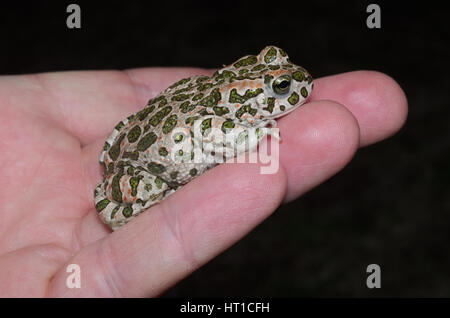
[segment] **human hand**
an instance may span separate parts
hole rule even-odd
[[[280,170],[274,174],[259,174],[259,164],[226,164],[218,166],[197,178],[114,233],[101,222],[94,209],[93,190],[101,178],[102,170],[98,160],[105,139],[117,122],[143,107],[149,99],[178,79],[203,73],[209,75],[211,71],[183,68],[148,68],[123,71],[69,72],[0,77],[0,295],[11,297],[72,296],[77,297],[156,296],[235,243],[271,214],[281,203],[293,200],[337,173],[350,161],[357,149],[389,137],[401,128],[407,116],[407,101],[401,88],[390,78],[380,73],[367,71],[352,72],[316,79],[310,101],[277,122],[284,140],[280,145]],[[70,289],[66,286],[67,264],[78,264],[81,269],[81,289]]]

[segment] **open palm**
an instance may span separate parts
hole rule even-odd
[[[180,78],[198,74],[212,74],[206,70],[183,68],[151,68],[124,71],[68,72],[0,77],[0,296],[24,297],[57,296],[156,296],[239,240],[273,212],[280,203],[291,201],[335,174],[348,163],[359,146],[368,145],[393,135],[403,124],[407,113],[407,102],[402,90],[391,78],[378,72],[361,71],[342,74],[316,80],[315,89],[309,102],[278,121],[283,140],[280,146],[280,169],[276,174],[260,175],[258,164],[226,164],[216,167],[190,183],[113,234],[99,219],[94,209],[93,190],[101,178],[102,169],[97,161],[105,139],[118,121],[142,108],[149,99]],[[81,270],[81,288],[67,288],[68,264],[78,264]]]

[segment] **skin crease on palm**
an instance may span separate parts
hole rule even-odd
[[[65,72],[0,77],[0,292],[0,296],[15,297],[131,297],[157,296],[242,238],[267,217],[282,203],[291,201],[330,178],[348,164],[359,147],[366,146],[390,137],[402,127],[407,117],[407,100],[402,90],[394,80],[386,75],[371,71],[357,71],[316,79],[313,93],[307,103],[278,121],[283,140],[280,146],[280,169],[276,174],[260,175],[258,164],[223,164],[207,172],[114,233],[100,221],[95,212],[92,193],[103,172],[98,160],[105,139],[118,121],[142,108],[149,99],[180,78],[202,74],[211,75],[214,71],[188,68],[147,68],[122,71]],[[66,288],[67,264],[78,264],[81,269],[81,289]]]

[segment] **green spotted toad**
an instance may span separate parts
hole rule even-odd
[[[221,162],[218,158],[226,159],[247,151],[254,150],[264,135],[278,136],[266,127],[276,127],[275,119],[288,113],[304,103],[311,93],[313,86],[313,79],[306,70],[290,61],[285,51],[273,46],[268,46],[257,55],[248,55],[214,73],[211,77],[203,76],[195,76],[178,81],[154,98],[140,111],[119,122],[107,140],[100,157],[100,162],[104,167],[104,177],[95,190],[95,207],[102,221],[114,230],[125,224],[142,212],[165,198],[177,189]],[[249,138],[248,129],[256,129],[256,138]],[[235,144],[246,141],[246,146],[236,149]],[[200,147],[194,147],[200,143]]]

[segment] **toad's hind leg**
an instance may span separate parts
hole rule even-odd
[[[100,217],[104,223],[108,225],[114,230],[127,223],[139,214],[160,201],[170,194],[174,192],[162,179],[147,172],[141,170],[135,172],[129,169],[125,172],[119,172],[106,177],[102,183],[98,184],[95,190],[95,205]]]

